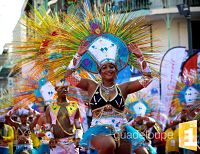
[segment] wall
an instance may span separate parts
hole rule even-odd
[[[184,20],[180,19],[172,18],[171,26],[170,31],[170,45],[169,47],[168,40],[168,33],[167,26],[163,15],[162,17],[161,15],[160,20],[150,21],[150,22],[152,25],[153,36],[154,36],[158,37],[160,41],[159,46],[160,44],[160,51],[161,51],[163,55],[169,48],[177,46],[185,46],[187,49],[188,47],[188,43],[187,26],[187,22],[183,19]]]

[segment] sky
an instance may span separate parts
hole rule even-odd
[[[0,55],[2,54],[5,43],[9,43],[12,42],[12,32],[14,29],[19,19],[21,14],[21,10],[25,0],[0,0],[0,22],[1,20],[0,29]]]

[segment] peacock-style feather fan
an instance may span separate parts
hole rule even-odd
[[[153,100],[153,98],[148,98],[147,94],[143,94],[139,92],[135,93],[137,94],[129,94],[126,100],[127,112],[128,113],[127,116],[130,116],[136,118],[138,116],[150,115],[152,108],[152,104],[151,104]]]
[[[197,76],[192,78],[187,78],[187,80],[182,81],[178,81],[176,84],[175,90],[173,95],[173,99],[171,105],[170,112],[170,116],[177,118],[180,118],[180,112],[182,112],[186,107],[189,112],[188,113],[188,114],[192,112],[192,107],[200,104],[200,81]]]
[[[200,103],[200,81],[197,77],[192,80],[180,81],[177,82],[174,93],[174,100],[178,100],[176,101],[181,104],[183,107],[187,105],[190,105]]]

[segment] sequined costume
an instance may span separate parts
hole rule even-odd
[[[132,149],[133,151],[138,148],[138,147],[143,146],[145,140],[139,132],[130,126],[127,125],[127,120],[123,111],[124,111],[124,100],[120,91],[119,86],[115,85],[116,92],[117,91],[116,95],[111,101],[107,101],[102,95],[101,90],[101,86],[99,85],[94,93],[89,105],[90,105],[92,110],[93,116],[91,126],[86,132],[83,136],[83,138],[80,143],[81,146],[87,147],[91,147],[90,142],[92,136],[97,135],[103,134],[104,135],[110,135],[114,137],[115,141],[118,141],[120,136],[121,139],[125,139],[132,143]],[[122,135],[122,133],[126,133]]]

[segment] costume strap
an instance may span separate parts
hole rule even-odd
[[[58,119],[57,118],[57,122],[59,126],[65,134],[70,135],[74,135],[74,133],[67,132],[62,126]]]

